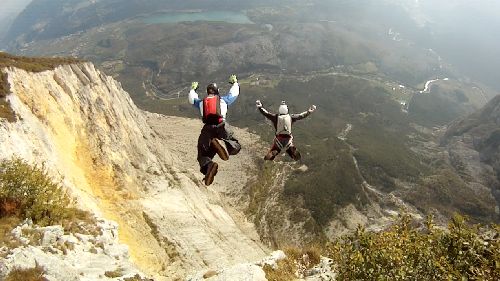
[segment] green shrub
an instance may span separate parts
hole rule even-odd
[[[95,217],[89,212],[74,208],[66,208],[64,211],[64,215],[61,221],[59,222],[63,227],[66,234],[71,233],[78,233],[95,236],[102,235],[102,230],[97,224]]]
[[[145,278],[142,277],[138,274],[135,275],[131,277],[127,277],[122,280],[126,281],[153,281],[153,279]]]
[[[433,226],[432,217],[428,218],[427,223],[423,226],[413,224],[409,216],[403,215],[396,224],[384,231],[376,233],[366,231],[360,226],[355,233],[335,242],[328,246],[327,255],[331,257],[337,266],[338,280],[500,280],[500,246],[499,233],[500,227],[496,225],[489,227],[469,226],[464,218],[457,215],[453,218],[446,230],[440,229]]]
[[[11,106],[10,105],[9,100],[8,102],[5,98],[1,98],[0,96],[0,120],[1,118],[5,119],[9,122],[14,122],[17,120],[16,115]]]
[[[16,248],[23,244],[12,234],[12,230],[22,221],[16,217],[5,217],[0,219],[0,248],[3,247],[7,247],[7,249],[11,249]],[[0,259],[5,257],[10,253],[7,251],[5,251],[5,248],[0,251]]]
[[[10,122],[12,122],[16,121],[16,116],[10,105],[10,103],[5,99],[6,95],[10,92],[10,88],[8,83],[7,82],[7,74],[3,72],[0,69],[0,118],[2,118],[6,119]]]
[[[49,280],[47,279],[43,276],[45,273],[45,269],[37,264],[34,268],[25,269],[15,268],[14,269],[10,271],[5,280],[6,281],[45,281]]]
[[[120,269],[117,269],[113,271],[106,271],[104,275],[109,278],[117,278],[123,276],[123,270],[119,268]]]
[[[10,92],[10,88],[8,83],[7,82],[7,74],[5,73],[0,71],[0,99],[5,98],[8,93]]]
[[[22,218],[30,218],[35,223],[43,226],[60,222],[69,216],[73,216],[73,209],[69,208],[71,201],[61,185],[53,180],[49,175],[45,167],[36,165],[32,166],[22,159],[14,158],[0,162],[0,217],[11,215],[16,215]]]

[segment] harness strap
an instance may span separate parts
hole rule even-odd
[[[293,137],[292,135],[286,135],[287,141],[285,144],[282,144],[282,143],[279,137],[280,137],[280,135],[276,135],[274,139],[275,144],[277,145],[280,150],[286,150],[290,147],[292,143]]]

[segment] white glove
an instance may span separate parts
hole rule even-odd
[[[257,108],[261,108],[262,106],[262,104],[260,100],[257,100],[256,103]]]
[[[312,113],[313,112],[316,110],[316,106],[315,105],[311,105],[311,106],[308,111]]]

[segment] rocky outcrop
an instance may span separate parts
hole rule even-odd
[[[157,280],[171,280],[205,268],[229,266],[233,264],[260,259],[267,251],[260,243],[252,223],[245,220],[243,215],[225,202],[223,189],[229,193],[246,184],[246,168],[253,166],[251,150],[243,152],[232,160],[230,165],[222,165],[214,187],[206,188],[201,182],[201,175],[195,166],[185,165],[183,157],[196,158],[196,135],[201,127],[201,122],[177,119],[146,113],[138,109],[118,82],[96,70],[91,63],[61,66],[53,70],[35,74],[13,68],[5,69],[12,93],[7,97],[19,120],[13,123],[0,121],[0,160],[16,155],[36,164],[43,162],[55,177],[59,178],[77,200],[79,206],[118,223],[119,242],[127,245],[130,252],[130,259],[141,271]],[[183,143],[192,144],[191,154],[182,156],[174,153],[176,145],[168,134],[182,135],[189,129],[182,125],[185,121],[190,124],[192,131],[183,138]],[[178,126],[161,134],[151,126],[178,122]],[[242,130],[248,145],[258,138]]]
[[[130,261],[127,246],[118,243],[118,224],[100,219],[95,226],[96,234],[65,233],[61,226],[38,227],[27,221],[12,231],[14,238],[22,245],[9,251],[6,247],[0,248],[0,255],[4,251],[7,258],[0,262],[0,277],[15,268],[33,268],[37,265],[44,269],[46,278],[50,280],[66,280],[70,281],[87,280],[108,280],[107,276],[114,271],[117,277],[125,278],[142,275]]]
[[[267,266],[274,269],[278,269],[280,266],[279,262],[288,258],[284,252],[280,250],[277,250],[261,260],[254,263],[250,263],[238,264],[234,266],[220,269],[201,272],[187,278],[188,281],[201,281],[205,280],[218,281],[248,280],[249,281],[267,281],[264,269]],[[336,279],[336,274],[333,269],[333,261],[330,259],[322,256],[319,263],[308,269],[295,262],[297,269],[295,273],[296,277],[296,280],[319,281],[332,281]],[[289,270],[288,268],[283,270]]]

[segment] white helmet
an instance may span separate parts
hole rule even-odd
[[[288,107],[285,102],[286,101],[282,101],[280,107],[279,105],[279,110],[278,110],[280,115],[284,115],[288,114]]]

